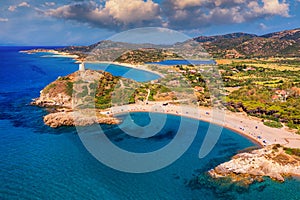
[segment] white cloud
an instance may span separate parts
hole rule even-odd
[[[251,11],[256,15],[278,15],[286,17],[290,16],[289,15],[289,4],[284,1],[281,3],[277,0],[262,0],[263,4],[263,6],[261,6],[255,1],[253,1],[249,2],[248,6],[250,10]]]
[[[188,7],[199,6],[200,6],[206,2],[207,0],[202,1],[198,0],[174,0],[174,3],[175,7],[180,8],[178,9],[183,9]]]
[[[269,28],[264,24],[264,23],[260,23],[259,26],[260,29],[265,30]]]
[[[263,13],[271,14],[275,15],[279,15],[287,17],[289,16],[289,4],[284,1],[281,3],[277,0],[263,0],[264,4],[263,9]]]
[[[21,3],[17,5],[13,5],[9,6],[8,10],[12,12],[13,12],[19,7],[30,7],[30,4],[26,2],[21,2]]]
[[[108,12],[110,16],[111,16],[118,21],[122,22],[126,24],[131,23],[133,23],[145,20],[151,20],[156,19],[158,14],[159,14],[159,5],[155,3],[151,0],[149,0],[145,2],[142,0],[110,0],[106,2],[105,7],[102,12]]]
[[[20,7],[30,7],[30,4],[26,2],[22,2],[17,6]]]
[[[10,21],[6,18],[0,18],[0,22],[7,22]]]
[[[190,30],[213,25],[228,24],[232,24],[248,22],[274,16],[289,17],[289,4],[284,0],[232,0],[164,0],[159,4],[152,1],[154,0],[110,0],[104,1],[100,0],[100,4],[88,0],[66,5],[40,12],[52,17],[75,21],[88,24],[92,26],[116,30],[147,26],[160,26],[183,30]]]
[[[17,6],[13,5],[9,6],[8,10],[12,12],[14,12],[16,10]]]
[[[277,15],[278,16],[289,17],[289,4],[284,0],[280,2],[277,0],[261,0],[257,1],[251,0],[217,0],[213,1],[209,0],[198,1],[194,0],[165,0],[164,7],[162,8],[164,12],[168,22],[168,26],[171,28],[180,29],[193,29],[197,27],[206,27],[211,25],[234,24],[247,22]]]
[[[45,2],[45,5],[50,7],[51,6],[55,6],[57,4],[54,2]]]
[[[159,14],[160,10],[159,5],[150,0],[145,1],[141,0],[109,0],[103,5],[99,5],[92,1],[86,2],[87,1],[62,6],[55,9],[50,9],[44,12],[46,15],[58,18],[77,21],[90,24],[90,25],[95,26],[114,29],[125,29],[129,27],[138,26],[142,26],[152,24],[159,24],[161,19]]]

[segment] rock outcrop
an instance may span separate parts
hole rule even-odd
[[[237,182],[244,181],[250,184],[256,180],[261,181],[263,177],[269,177],[275,180],[282,182],[285,180],[284,177],[290,175],[300,175],[300,157],[293,155],[287,154],[283,148],[277,145],[272,145],[258,150],[254,150],[248,153],[240,153],[235,156],[228,162],[219,165],[213,169],[208,172],[212,178],[222,178],[227,177],[231,178],[232,182]]]
[[[107,72],[91,70],[86,70],[82,72],[78,71],[64,77],[60,77],[56,80],[48,85],[40,92],[40,96],[32,101],[31,105],[39,106],[41,107],[50,108],[51,113],[45,116],[44,119],[45,124],[53,128],[56,128],[62,126],[84,126],[98,123],[103,124],[119,124],[121,121],[106,114],[95,114],[101,112],[101,110],[93,107],[95,107],[94,98],[101,98],[105,95],[110,98],[111,87],[115,84],[117,79]],[[101,102],[97,101],[102,107]],[[94,90],[90,89],[94,87]]]
[[[49,126],[53,128],[56,128],[62,126],[85,126],[95,124],[119,124],[120,120],[117,119],[112,117],[104,116],[89,116],[77,114],[76,112],[56,112],[58,113],[53,113],[49,114],[44,117],[44,123]]]

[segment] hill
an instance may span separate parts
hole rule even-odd
[[[138,44],[121,42],[117,42],[108,40],[105,40],[89,46],[72,46],[55,50],[65,53],[74,54],[79,56],[79,59],[84,59],[90,61],[114,61],[123,63],[136,64],[141,64],[149,62],[157,62],[170,59],[195,59],[208,58],[209,56],[200,44],[194,40],[189,40],[171,45],[167,45],[143,44]]]
[[[259,36],[253,34],[241,33],[235,33],[223,35],[211,36],[202,36],[194,38],[194,40],[202,44],[204,48],[212,55],[216,58],[253,58],[276,57],[300,57],[300,28],[295,29],[282,31]]]
[[[170,59],[195,59],[208,58],[211,56],[214,58],[226,58],[230,59],[235,58],[259,58],[282,57],[300,57],[300,28],[291,30],[287,30],[263,35],[259,36],[254,34],[242,33],[242,32],[213,36],[201,36],[182,42],[171,45],[139,44],[120,42],[105,40],[99,42],[88,46],[72,46],[56,49],[57,51],[76,55],[81,59],[84,59],[92,61],[115,61],[133,64],[140,64],[148,62],[155,62]]]

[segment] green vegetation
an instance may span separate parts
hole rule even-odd
[[[92,84],[89,86],[96,87],[95,96],[95,107],[101,109],[110,108],[112,105],[112,93],[119,80],[119,77],[115,77],[110,74],[106,72],[103,72],[104,76],[99,80],[97,88],[96,85]]]
[[[66,81],[66,94],[70,96],[72,96],[73,90],[73,82],[68,81],[67,83]]]
[[[283,126],[280,122],[272,121],[266,121],[265,120],[264,125],[274,128],[282,128]]]
[[[228,96],[226,105],[232,110],[239,111],[237,110],[242,110],[247,113],[254,116],[272,120],[277,121],[285,122],[289,128],[295,128],[299,127],[300,113],[300,98],[290,93],[290,96],[286,97],[281,97],[273,100],[274,96],[277,98],[276,93],[276,89],[262,86],[245,86],[238,90],[234,91]]]
[[[238,112],[243,111],[250,115],[269,120],[264,124],[273,127],[281,127],[280,122],[284,123],[289,127],[293,129],[300,129],[300,84],[299,80],[300,74],[300,70],[282,70],[276,60],[272,61],[267,60],[263,61],[264,67],[258,67],[257,61],[253,61],[252,65],[249,60],[245,61],[241,60],[238,62],[236,61],[231,64],[224,64],[220,65],[222,75],[225,86],[228,92],[225,104],[229,110]],[[286,63],[300,66],[300,60],[295,60],[291,61],[287,59],[281,59],[280,63]],[[238,88],[236,89],[229,89],[231,88]]]
[[[136,64],[154,62],[158,62],[164,60],[170,59],[174,59],[179,58],[176,54],[165,51],[167,50],[159,49],[139,49],[135,50],[129,51],[122,55],[116,59],[117,62],[126,63]]]
[[[284,148],[285,152],[290,155],[294,155],[300,157],[300,149],[290,148]]]
[[[57,86],[55,85],[57,84],[52,83],[54,84],[50,84],[43,89],[43,93],[45,93],[45,94],[49,92],[50,90],[51,89]]]

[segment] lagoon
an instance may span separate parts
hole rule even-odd
[[[86,63],[85,66],[88,69],[99,70],[103,70],[108,72],[115,76],[121,76],[125,78],[132,79],[138,82],[147,82],[153,80],[155,80],[161,78],[160,76],[154,73],[149,72],[144,70],[140,70],[135,68],[132,68],[116,64],[100,63]]]

